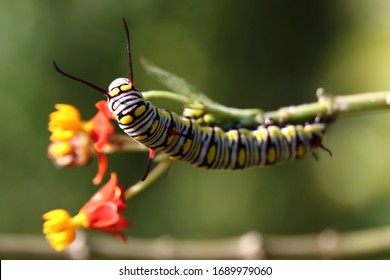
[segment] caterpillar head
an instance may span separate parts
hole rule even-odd
[[[130,84],[129,79],[125,78],[118,78],[111,82],[111,83],[108,88],[109,92],[110,92],[115,88],[121,87],[123,85],[130,85],[131,87],[131,82]]]
[[[125,78],[116,78],[109,86],[107,96],[109,99],[115,96],[120,93],[127,92],[131,90],[135,90],[138,92],[133,86],[129,79]]]

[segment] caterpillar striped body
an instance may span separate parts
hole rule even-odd
[[[129,78],[117,78],[109,86],[108,91],[93,84],[64,72],[54,63],[56,70],[66,76],[89,86],[103,93],[108,99],[107,106],[117,120],[121,129],[136,141],[150,149],[149,161],[146,173],[142,180],[146,178],[150,164],[155,152],[161,152],[169,155],[171,159],[184,161],[197,167],[208,169],[242,169],[254,166],[272,165],[278,163],[298,159],[313,152],[316,148],[322,148],[329,152],[321,143],[325,132],[326,123],[314,123],[302,125],[289,125],[282,127],[274,125],[263,125],[254,130],[250,130],[243,128],[226,131],[216,126],[203,126],[193,119],[178,115],[173,112],[159,108],[144,100],[142,93],[135,88],[133,81],[129,33],[126,21],[123,19],[127,37],[127,42],[129,66]]]
[[[181,117],[174,113],[156,107],[149,102],[144,101],[141,93],[132,86],[128,79],[120,78],[110,84],[108,95],[108,107],[116,118],[121,129],[136,141],[155,151],[162,152],[177,160],[182,160],[198,167],[214,169],[240,169],[260,165],[268,165],[299,158],[319,147],[324,133],[325,125],[321,123],[302,125],[290,125],[281,128],[275,125],[261,126],[257,130],[235,129],[226,132],[218,127],[201,126],[191,119]]]

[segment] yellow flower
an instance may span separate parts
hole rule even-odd
[[[76,235],[75,230],[81,223],[80,219],[76,219],[72,218],[66,210],[62,209],[55,209],[44,214],[43,217],[45,221],[43,225],[43,232],[52,247],[57,251],[62,251],[70,244],[74,241]]]
[[[112,116],[106,105],[106,101],[101,101],[96,104],[98,112],[90,121],[82,121],[79,111],[73,106],[66,104],[55,104],[56,111],[51,113],[49,117],[49,123],[48,128],[51,133],[50,139],[51,143],[48,149],[48,156],[58,167],[79,166],[88,164],[95,154],[98,159],[98,171],[93,181],[94,184],[100,184],[106,172],[108,163],[107,156],[104,151],[104,147],[110,144],[110,138],[114,131],[114,126],[110,123]]]
[[[65,104],[56,104],[55,107],[58,110],[50,114],[49,119],[49,123],[48,130],[53,133],[50,137],[50,141],[65,141],[69,140],[75,136],[75,135],[81,131],[85,131],[84,124],[81,120],[79,111],[73,106]]]

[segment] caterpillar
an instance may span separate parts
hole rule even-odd
[[[331,155],[330,150],[323,146],[322,141],[325,131],[326,123],[317,122],[301,125],[288,125],[281,127],[270,124],[261,125],[255,131],[243,128],[226,131],[217,126],[208,126],[199,124],[196,120],[182,116],[164,109],[160,109],[144,99],[142,94],[134,85],[130,44],[130,37],[126,20],[122,19],[127,37],[127,52],[129,68],[129,78],[116,78],[109,86],[108,91],[89,82],[69,74],[60,69],[54,60],[53,64],[56,70],[63,75],[91,87],[107,96],[107,106],[117,120],[120,128],[134,140],[149,148],[149,158],[145,174],[141,180],[146,179],[155,152],[161,152],[169,155],[171,159],[183,161],[200,168],[211,169],[242,169],[254,166],[272,165],[281,162],[291,161],[312,153],[315,157],[314,150],[321,147]]]

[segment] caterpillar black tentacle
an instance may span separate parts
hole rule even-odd
[[[150,152],[146,172],[142,179],[146,179],[155,152],[161,152],[169,155],[171,159],[184,161],[197,167],[208,169],[242,169],[253,166],[272,165],[278,163],[298,159],[320,148],[331,154],[330,150],[323,146],[322,141],[325,132],[326,124],[318,122],[302,125],[288,125],[281,127],[268,123],[253,130],[242,128],[225,131],[220,127],[203,126],[194,119],[188,118],[166,110],[161,109],[144,100],[142,93],[135,88],[133,78],[129,36],[126,21],[123,19],[127,37],[127,41],[129,61],[129,77],[115,79],[109,86],[108,92],[99,87],[61,71],[55,63],[54,65],[57,71],[70,78],[83,83],[105,94],[108,100],[107,105],[109,109],[116,118],[121,129],[136,141],[149,148]]]

